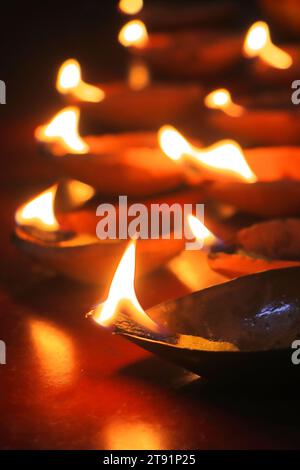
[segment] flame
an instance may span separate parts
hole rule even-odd
[[[130,317],[137,323],[153,331],[156,331],[158,327],[147,315],[139,303],[136,295],[134,286],[135,270],[136,246],[135,241],[132,240],[125,251],[116,271],[110,287],[108,296],[106,301],[98,306],[94,312],[93,317],[96,322],[103,326],[110,326],[114,324],[116,314],[124,308],[126,312],[130,313]]]
[[[215,109],[221,109],[227,114],[232,117],[238,117],[242,115],[244,111],[243,107],[234,103],[231,96],[230,92],[226,89],[218,89],[213,91],[206,96],[204,100],[205,104],[208,108]]]
[[[256,177],[250,168],[246,161],[241,148],[238,143],[232,140],[224,140],[204,149],[200,149],[190,144],[176,129],[171,126],[163,126],[158,133],[158,137],[161,148],[167,156],[174,160],[186,159],[191,160],[198,167],[202,168],[204,167],[223,172],[232,172],[240,178],[249,182],[256,182]]]
[[[143,6],[143,0],[120,0],[118,6],[120,10],[121,11],[126,14],[130,15],[134,15],[138,13],[142,10]]]
[[[139,47],[143,47],[147,43],[148,39],[148,35],[147,30],[145,25],[141,20],[137,20],[130,21],[122,27],[119,33],[118,39],[121,44],[126,47],[132,46]]]
[[[147,66],[144,62],[140,61],[137,61],[130,64],[130,66],[128,76],[128,83],[130,88],[137,91],[146,88],[150,83],[150,79],[151,81],[149,70]]]
[[[15,216],[16,223],[21,226],[29,226],[49,232],[56,231],[59,229],[59,225],[54,213],[54,205],[55,197],[57,189],[57,185],[55,185],[50,188],[39,195],[18,209]]]
[[[258,56],[269,65],[275,68],[284,69],[291,67],[293,61],[291,56],[286,52],[272,43],[269,27],[264,21],[257,21],[248,30],[244,43],[244,52],[246,56],[252,58]]]
[[[207,228],[198,218],[191,214],[187,216],[188,220],[189,226],[193,234],[197,240],[201,241],[205,245],[211,245],[215,243],[217,239],[211,231],[207,229]]]
[[[54,117],[47,125],[38,127],[35,132],[35,137],[42,142],[60,142],[66,151],[77,154],[83,154],[88,153],[89,147],[80,136],[78,130],[80,112],[77,107],[67,107],[54,116]]]
[[[65,94],[70,93],[74,96],[80,100],[90,102],[99,102],[103,100],[105,96],[104,91],[97,87],[89,84],[83,81],[81,75],[81,69],[80,65],[78,61],[74,59],[67,59],[61,66],[58,72],[56,84],[56,88],[60,94]]]

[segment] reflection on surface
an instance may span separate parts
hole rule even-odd
[[[114,450],[151,450],[164,448],[161,435],[159,430],[155,430],[151,424],[139,422],[131,423],[125,422],[123,418],[117,419],[109,423],[107,427],[104,430],[105,445],[107,449]]]
[[[32,319],[29,324],[32,341],[37,357],[37,361],[40,366],[40,376],[45,382],[45,383],[57,386],[62,386],[70,384],[74,378],[75,370],[75,366],[74,349],[72,341],[68,335],[55,326],[43,320]]]

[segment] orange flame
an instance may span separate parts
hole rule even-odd
[[[188,220],[189,226],[193,234],[197,240],[203,242],[204,245],[209,246],[213,244],[217,241],[217,239],[211,231],[207,229],[207,228],[198,218],[191,214],[187,216]]]
[[[190,144],[176,129],[171,126],[163,126],[158,133],[159,143],[164,153],[170,158],[174,160],[190,160],[194,165],[200,169],[204,167],[212,170],[224,173],[231,173],[239,178],[248,182],[252,182],[256,181],[256,177],[247,163],[244,156],[241,148],[238,143],[232,140],[224,140],[204,149],[200,149]]]
[[[75,107],[66,107],[61,111],[46,125],[38,127],[35,132],[35,137],[42,142],[59,142],[64,147],[65,151],[77,154],[83,154],[88,153],[89,147],[79,135],[78,129],[80,114],[79,108]]]
[[[120,0],[118,6],[121,12],[122,12],[129,15],[134,15],[138,13],[142,10],[143,6],[143,0]]]
[[[55,185],[50,188],[39,195],[18,209],[15,215],[16,223],[20,226],[28,226],[36,228],[42,230],[46,232],[51,232],[59,230],[59,225],[54,213],[54,205],[55,197],[57,189],[57,185]]]
[[[119,311],[125,310],[135,322],[153,331],[157,331],[158,327],[147,315],[139,303],[136,295],[134,286],[135,270],[136,245],[134,240],[129,243],[129,244],[123,255],[116,271],[110,287],[108,296],[106,301],[98,306],[93,313],[93,317],[96,322],[103,326],[113,326]]]
[[[135,47],[143,47],[147,43],[148,39],[148,35],[147,30],[145,25],[141,20],[137,20],[130,21],[122,27],[119,33],[118,39],[121,44],[126,47],[134,46]]]
[[[290,68],[293,62],[292,57],[288,53],[272,43],[269,27],[264,21],[257,21],[248,30],[244,43],[244,53],[247,57],[251,58],[259,56],[261,59],[269,65],[275,68],[284,69]]]
[[[101,101],[105,98],[105,92],[98,87],[89,84],[83,81],[81,75],[81,69],[80,65],[78,61],[74,59],[67,59],[61,66],[58,72],[56,83],[56,88],[60,94],[71,94],[80,100],[90,102],[94,102],[96,103]]]
[[[221,109],[227,114],[232,117],[239,117],[243,114],[244,110],[242,106],[235,104],[232,99],[230,92],[226,89],[218,89],[213,91],[206,96],[204,100],[205,105],[209,108],[214,109]]]
[[[151,81],[149,70],[147,66],[144,62],[140,61],[134,61],[134,62],[130,64],[130,66],[128,76],[128,83],[130,88],[137,91],[146,88],[150,83],[150,79]]]

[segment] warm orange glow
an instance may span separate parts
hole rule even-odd
[[[110,326],[115,323],[118,312],[122,312],[122,309],[137,323],[153,331],[158,329],[157,325],[149,318],[139,303],[136,295],[134,286],[135,270],[136,245],[134,240],[129,243],[129,244],[124,253],[116,271],[110,287],[109,293],[106,301],[98,306],[93,313],[93,317],[96,322],[103,326]]]
[[[142,10],[143,6],[143,0],[120,0],[119,3],[119,9],[124,13],[130,15],[134,15],[138,13]]]
[[[196,147],[190,144],[176,129],[171,126],[163,126],[158,133],[159,144],[166,155],[174,160],[187,161],[191,161],[199,170],[205,168],[223,173],[231,173],[239,178],[248,182],[252,182],[256,181],[256,177],[250,168],[246,161],[241,148],[237,142],[230,140],[223,140],[209,147],[202,149]]]
[[[144,62],[140,61],[136,61],[130,64],[130,66],[128,76],[128,83],[131,89],[136,91],[141,90],[145,88],[150,84],[150,79],[151,81],[149,70],[147,66]]]
[[[67,153],[69,152],[75,154],[83,154],[88,153],[89,147],[80,136],[78,130],[80,112],[77,107],[67,107],[54,116],[54,118],[46,125],[38,127],[35,132],[35,137],[42,142],[59,142],[64,148]]]
[[[122,27],[119,33],[118,39],[121,44],[126,47],[132,46],[137,47],[143,47],[147,43],[148,39],[148,35],[147,30],[145,25],[142,21],[138,20],[132,20]]]
[[[72,202],[74,205],[78,205],[83,204],[88,201],[96,194],[96,190],[91,186],[85,183],[81,182],[77,180],[70,180],[67,184],[67,188],[69,192],[69,197],[71,198]]]
[[[109,420],[103,431],[104,431],[101,435],[101,439],[103,439],[103,433],[106,444],[106,448],[113,450],[155,450],[163,448],[162,438],[165,438],[165,434],[157,431],[156,427],[151,422],[149,423],[145,420],[129,422],[124,415],[121,415]],[[145,410],[145,401],[142,406],[142,409]]]
[[[32,200],[18,209],[15,215],[16,223],[20,226],[30,226],[47,232],[51,232],[59,230],[59,225],[55,217],[54,210],[54,204],[57,187],[57,185],[55,185],[43,192]]]
[[[248,31],[244,43],[244,52],[247,57],[253,58],[258,56],[269,65],[275,68],[284,69],[291,67],[293,61],[291,56],[286,52],[272,43],[269,27],[264,21],[258,21],[251,26]]]
[[[69,336],[64,332],[55,326],[44,320],[32,319],[29,324],[31,336],[37,360],[40,367],[41,378],[49,385],[64,386],[70,384],[74,378],[75,372],[76,371],[73,344]]]
[[[192,232],[196,239],[197,240],[201,242],[206,246],[214,244],[217,240],[217,239],[198,218],[191,214],[187,216],[188,220],[189,226]]]
[[[56,84],[56,88],[60,94],[71,94],[80,100],[90,102],[99,102],[103,100],[105,96],[105,92],[98,87],[89,84],[83,81],[81,75],[81,69],[80,65],[78,61],[74,59],[67,59],[61,66],[58,73]]]
[[[214,109],[220,109],[230,116],[233,117],[238,117],[242,115],[244,111],[243,107],[232,102],[232,98],[230,92],[226,89],[217,89],[206,96],[204,100],[205,105],[209,108]]]

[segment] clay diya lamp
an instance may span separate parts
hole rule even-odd
[[[79,106],[82,111],[83,125],[86,130],[94,132],[103,131],[103,129],[117,130],[156,129],[165,122],[184,122],[196,118],[200,118],[201,111],[198,105],[203,96],[203,89],[196,83],[185,84],[152,82],[149,70],[145,63],[138,60],[130,61],[127,80],[104,83],[94,86],[82,81],[80,64],[75,59],[69,59],[63,63],[59,70],[56,85],[57,90],[61,93],[70,104]]]
[[[95,212],[87,209],[77,210],[69,213],[61,212],[56,216],[54,212],[54,203],[57,187],[53,186],[17,210],[16,215],[15,243],[21,250],[43,266],[63,276],[85,283],[104,283],[112,274],[119,257],[127,243],[126,239],[100,239],[96,237],[96,226],[99,221],[95,216]],[[141,239],[137,241],[137,249],[139,258],[137,270],[139,276],[156,269],[164,264],[170,259],[181,252],[185,246],[185,236],[176,238],[171,225],[170,226],[170,233],[155,239]],[[198,196],[191,194],[175,195],[173,200],[179,203],[196,200],[200,197],[198,191]],[[161,200],[156,203],[162,203],[167,201]]]
[[[300,69],[300,47],[296,44],[289,44],[279,47],[273,44],[268,26],[265,22],[259,21],[251,26],[247,33],[244,44],[244,55],[252,60],[250,67],[253,79],[268,86],[283,85],[290,88],[290,83],[299,75]]]
[[[83,141],[78,132],[79,109],[74,107],[69,107],[58,113],[48,125],[39,127],[36,132],[36,137],[51,160],[57,167],[61,174],[81,181],[92,186],[103,194],[111,195],[120,194],[141,198],[150,195],[165,192],[180,186],[184,183],[184,178],[180,170],[161,150],[158,145],[156,133],[146,132],[135,132],[120,134],[96,136],[87,136]]]
[[[273,92],[261,93],[255,95],[233,98],[229,90],[225,89],[218,89],[211,92],[204,99],[205,106],[208,108],[206,117],[209,129],[214,132],[217,132],[219,136],[237,139],[245,145],[290,145],[300,143],[300,126],[299,121],[300,113],[297,107],[292,104],[291,99],[290,84],[288,88],[288,93]]]
[[[299,296],[300,268],[293,268],[274,270],[243,277],[190,294],[184,297],[166,302],[145,311],[137,299],[134,286],[134,245],[130,244],[123,255],[110,287],[107,299],[88,315],[97,325],[108,328],[141,347],[165,359],[197,374],[212,380],[243,382],[244,380],[269,381],[288,378],[295,379],[299,376],[291,361],[291,344],[299,336],[300,320]]]
[[[132,20],[123,27],[119,34],[119,40],[122,45],[128,48],[132,57],[137,58],[144,61],[155,75],[175,79],[190,79],[209,78],[221,73],[228,71],[239,64],[242,60],[241,50],[242,46],[242,37],[238,34],[223,32],[200,31],[196,30],[170,32],[166,33],[154,33],[148,34],[145,25],[139,20]]]
[[[260,7],[265,16],[275,25],[277,29],[285,33],[294,37],[299,37],[300,27],[300,21],[299,0],[286,0],[283,2],[279,2],[276,0],[260,0]]]
[[[237,232],[232,240],[232,244],[218,249],[214,248],[211,252],[208,258],[209,264],[212,269],[230,278],[270,269],[275,269],[293,266],[300,266],[300,219],[280,219],[257,223],[249,227],[241,229]]]
[[[285,160],[290,151],[290,162],[296,154],[299,160],[299,148],[278,149],[270,148],[250,149],[244,152],[235,141],[227,140],[219,142],[207,148],[199,148],[189,142],[175,129],[170,126],[164,126],[159,133],[162,147],[165,153],[178,164],[190,184],[200,184],[206,181],[204,188],[205,199],[217,201],[233,206],[239,211],[262,217],[285,217],[298,215],[300,211],[300,194],[299,165],[295,164],[295,169],[289,167]],[[272,158],[273,152],[275,157],[273,166]],[[194,179],[188,176],[192,173]],[[271,166],[268,170],[267,162]]]

